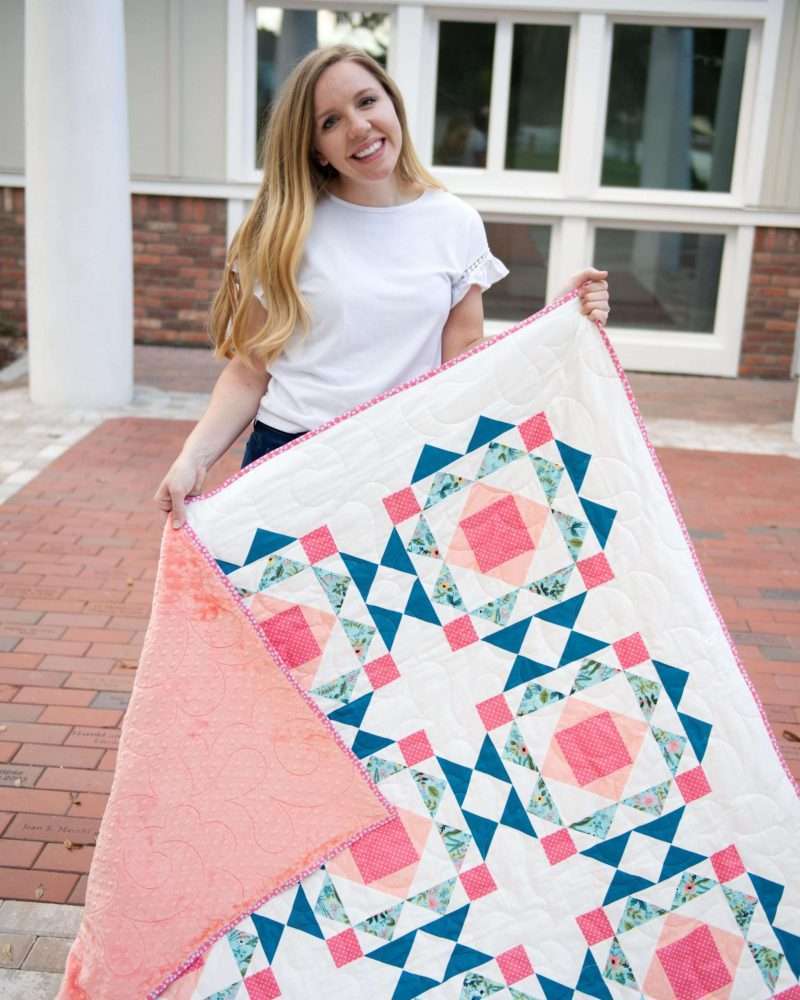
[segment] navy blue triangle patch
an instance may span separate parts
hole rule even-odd
[[[519,654],[513,664],[504,689],[507,691],[513,688],[552,671],[553,668],[529,659]]]
[[[497,822],[467,811],[462,808],[462,813],[468,824],[476,844],[483,858],[485,859],[497,828]]]
[[[397,632],[402,619],[402,614],[396,611],[369,604],[367,604],[367,608],[378,631],[387,649],[391,649]]]
[[[467,971],[492,960],[492,956],[456,942],[444,975],[443,982],[459,974]]]
[[[329,720],[357,727],[361,725],[374,693],[375,692],[368,692],[368,693],[328,714]]]
[[[579,659],[589,656],[593,653],[608,646],[607,642],[595,638],[572,630],[565,646],[559,663],[559,667]]]
[[[483,638],[483,641],[487,642],[497,647],[513,653],[519,653],[521,647],[533,617],[529,617],[525,619]]]
[[[403,971],[392,995],[392,1000],[413,1000],[432,988],[441,985],[436,980],[420,975]],[[374,957],[375,952],[370,952],[368,957]]]
[[[302,886],[298,886],[292,909],[286,925],[324,940],[324,935],[315,917]]]
[[[413,945],[417,931],[415,930],[391,942],[368,953],[368,957],[399,968],[403,968]]]
[[[515,425],[483,416],[480,416],[477,423],[471,439],[466,451],[468,453],[478,448],[492,440],[501,434],[513,429]]]
[[[441,757],[436,757],[454,794],[459,805],[463,803],[465,797],[469,786],[472,774],[472,770],[469,768]]]
[[[284,547],[296,541],[295,537],[277,533],[263,529],[257,529],[247,556],[243,565],[247,565]]]
[[[563,984],[540,975],[537,976],[540,985],[545,995],[546,1000],[571,1000],[574,996],[574,990],[568,987]]]
[[[457,940],[463,928],[471,904],[466,905],[428,924],[421,928],[425,933],[453,941]]]
[[[503,812],[499,823],[535,838],[537,835],[531,823],[528,815],[516,791],[512,786]]]
[[[687,671],[653,660],[653,664],[664,687],[675,708],[677,709],[683,695],[685,686],[689,676]]]
[[[636,828],[636,832],[667,843],[671,844],[674,838],[685,811],[685,805],[642,826]]]
[[[800,978],[800,937],[790,932],[774,927],[773,928],[786,958],[795,976]]]
[[[556,439],[556,444],[569,476],[577,494],[580,490],[591,459],[591,455],[570,446]]]
[[[381,560],[382,565],[416,576],[416,571],[407,553],[401,538],[395,527],[392,531]]]
[[[420,581],[416,579],[411,590],[404,613],[409,616],[436,625],[441,625],[432,604],[424,590]]]
[[[764,910],[771,925],[774,921],[779,903],[784,891],[784,886],[771,880],[748,873]]]
[[[484,738],[480,753],[474,769],[490,775],[510,784],[511,780],[497,751],[488,733],[487,733]]]
[[[704,721],[688,715],[678,712],[678,715],[680,719],[694,751],[699,761],[702,761],[706,752],[712,727],[710,723]]]
[[[394,741],[362,730],[358,732],[351,748],[354,753],[361,759],[378,752]]]
[[[613,1000],[611,993],[608,989],[591,951],[588,948],[580,976],[575,989],[599,1000]]]
[[[615,873],[602,904],[604,906],[624,897],[651,887],[655,883],[639,876],[628,873],[618,869]]]
[[[368,597],[369,591],[375,578],[378,568],[378,564],[355,556],[340,553],[341,557],[345,564],[351,577],[356,584],[365,602]]]
[[[239,565],[224,561],[224,560],[217,559],[216,562],[218,566],[223,573],[227,575],[241,568]]]
[[[438,471],[447,465],[463,457],[461,454],[441,449],[431,445],[424,445],[412,478],[412,484]]]
[[[663,881],[683,870],[697,865],[707,860],[706,856],[677,847],[673,845],[668,851],[663,863],[661,872],[659,877],[659,881]]]
[[[547,622],[572,629],[577,619],[586,597],[585,592],[537,613],[535,617]]]
[[[602,548],[604,548],[614,520],[617,514],[616,510],[583,498],[579,498],[589,521]]]
[[[251,917],[262,947],[269,963],[273,962],[285,925],[257,913],[252,913]]]
[[[584,855],[606,864],[614,868],[618,867],[630,837],[630,832],[626,832],[596,845],[581,852]]]

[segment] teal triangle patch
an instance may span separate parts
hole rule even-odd
[[[476,764],[474,769],[492,776],[506,782],[512,783],[499,755],[488,733],[485,736]]]
[[[712,727],[711,724],[700,719],[678,712],[678,716],[681,721],[685,732],[699,761],[702,762],[707,749],[709,739]]]
[[[391,1000],[415,1000],[423,993],[439,985],[438,981],[421,975],[403,971],[392,995]],[[369,958],[374,957],[375,952],[369,952]]]
[[[577,619],[586,597],[585,592],[537,613],[535,617],[547,622],[572,629]]]
[[[765,878],[748,873],[768,920],[772,924],[775,918],[778,906],[784,892],[784,886]]]
[[[425,933],[456,942],[461,932],[470,908],[470,904],[466,904],[459,909],[432,922],[421,928]]]
[[[599,541],[601,548],[605,548],[606,543],[617,512],[613,509],[581,497],[580,500],[589,521]]]
[[[466,766],[453,762],[441,757],[437,757],[438,762],[443,771],[459,805],[462,804],[467,793],[472,775],[472,770]]]
[[[584,855],[616,869],[619,865],[629,840],[630,832],[612,838],[609,840],[580,852]]]
[[[249,551],[242,565],[247,565],[296,541],[295,537],[282,534],[262,529],[257,529]]]
[[[456,943],[447,966],[443,979],[445,981],[460,973],[465,972],[492,960],[492,956],[469,947]]]
[[[324,940],[324,935],[314,915],[302,886],[298,886],[291,912],[285,925],[293,928]]]
[[[519,831],[536,839],[537,835],[530,821],[527,813],[515,789],[511,786],[503,813],[500,819],[501,824]]]
[[[550,979],[540,974],[537,975],[539,984],[545,996],[545,1000],[571,1000],[574,996],[574,990],[559,982]]]
[[[685,811],[684,805],[660,818],[637,828],[637,833],[642,834],[669,844],[673,841]]]
[[[483,858],[485,859],[491,845],[498,824],[494,821],[462,809],[462,813],[469,826],[471,832],[476,845]]]
[[[513,429],[514,425],[506,422],[483,416],[479,416],[476,426],[465,453],[473,451],[497,437],[506,432]]]
[[[671,845],[664,859],[659,879],[659,881],[663,881],[688,868],[696,866],[706,860],[706,856]]]
[[[417,931],[416,930],[406,934],[392,942],[369,952],[369,957],[382,963],[402,968],[406,963],[415,939]]]
[[[514,661],[513,665],[506,682],[504,690],[507,691],[531,680],[536,677],[552,672],[553,668],[529,659],[519,654]]]
[[[445,450],[426,444],[422,450],[412,477],[412,484],[436,472],[455,461],[463,457],[460,453]]]
[[[586,955],[579,979],[576,985],[576,990],[598,1000],[614,1000],[605,983],[591,951],[587,948]]]
[[[343,723],[358,728],[362,723],[365,715],[373,696],[374,692],[370,692],[332,712],[328,713],[328,720]]]
[[[273,962],[285,925],[274,920],[256,913],[252,913],[251,918],[263,949],[269,963]]]
[[[573,485],[576,493],[579,493],[592,456],[587,453],[574,448],[556,439],[556,444]]]
[[[381,560],[381,565],[412,575],[416,575],[416,571],[409,558],[399,534],[395,527],[392,531]]]
[[[785,956],[792,970],[795,977],[800,977],[800,936],[794,934],[776,927],[772,928],[783,950]]]
[[[639,876],[617,869],[608,888],[606,895],[601,906],[606,906],[617,900],[651,887],[655,883]],[[589,855],[589,852],[582,852]]]
[[[241,568],[239,565],[228,562],[223,560],[217,559],[216,562],[218,566],[223,573],[227,575]]]
[[[399,612],[373,605],[367,604],[367,609],[382,639],[388,650],[391,650],[394,641],[400,624],[402,620],[402,614]]]
[[[369,591],[375,578],[378,568],[378,564],[355,556],[340,553],[341,557],[345,564],[349,572],[351,577],[356,584],[365,602],[368,597]]]
[[[393,740],[361,730],[359,730],[353,743],[351,748],[358,758],[362,759],[380,751],[393,742]]]
[[[486,642],[512,653],[519,653],[533,617],[528,617],[488,636],[482,638]]]
[[[572,630],[563,650],[559,665],[562,666],[575,660],[590,656],[599,650],[607,647],[609,643]]]
[[[677,709],[681,700],[689,674],[684,670],[653,660],[654,666],[664,687],[674,706]]]
[[[430,600],[425,592],[419,579],[415,579],[411,592],[410,592],[404,614],[435,625],[440,625],[440,622],[433,607]]]

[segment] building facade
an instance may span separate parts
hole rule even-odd
[[[386,66],[404,93],[412,136],[423,160],[448,188],[481,211],[494,252],[509,265],[512,274],[484,296],[488,332],[494,332],[538,309],[570,274],[591,263],[610,270],[613,298],[610,332],[626,367],[652,371],[787,378],[794,373],[800,293],[800,0],[577,0],[411,3],[292,2],[269,6],[246,0],[127,0],[125,20],[133,227],[135,332],[139,342],[204,344],[208,305],[220,279],[226,248],[258,186],[258,140],[274,92],[297,59],[316,45],[344,39],[362,46]],[[0,10],[0,264],[0,321],[25,330],[23,51],[25,0],[2,0]]]

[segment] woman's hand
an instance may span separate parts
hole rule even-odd
[[[606,324],[610,310],[609,292],[607,278],[609,272],[588,268],[572,276],[563,290],[559,293],[558,297],[578,288],[581,301],[581,310],[590,320],[594,320],[602,325]]]
[[[172,511],[172,527],[178,529],[185,523],[186,519],[184,500],[188,496],[200,494],[208,469],[208,465],[186,453],[182,452],[171,466],[158,488],[153,498],[162,511],[168,514]]]

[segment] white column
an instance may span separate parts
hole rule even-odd
[[[91,408],[122,405],[131,401],[133,384],[132,240],[123,0],[70,0],[65,4],[47,0],[25,0],[25,79],[26,257],[31,399],[38,404]]]

